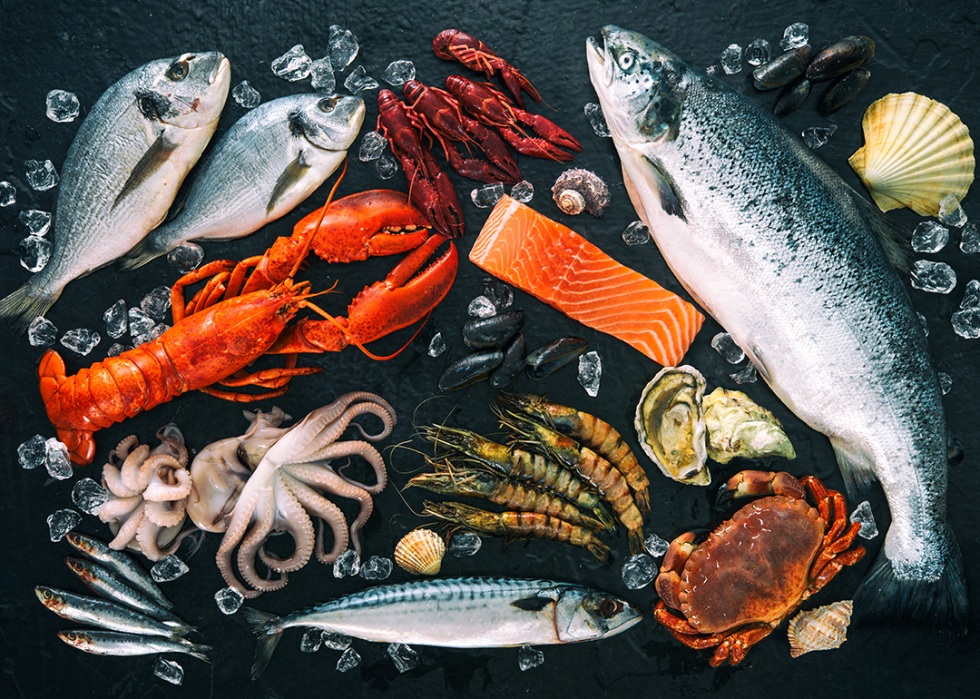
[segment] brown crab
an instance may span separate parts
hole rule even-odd
[[[842,494],[827,490],[819,480],[808,475],[800,481],[784,472],[742,471],[727,482],[722,496],[770,495],[745,505],[697,546],[694,533],[685,533],[671,542],[655,585],[661,598],[653,615],[682,643],[698,649],[717,647],[709,664],[717,666],[728,660],[732,665],[740,663],[748,649],[770,633],[805,600],[832,579],[845,565],[852,565],[864,557],[863,547],[850,548],[861,525],[847,526],[846,506]],[[817,506],[808,505],[805,498],[808,489]],[[682,617],[668,611],[668,607],[680,611]]]

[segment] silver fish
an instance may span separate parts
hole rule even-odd
[[[591,78],[622,163],[627,192],[672,271],[697,302],[729,332],[781,400],[809,426],[829,437],[849,488],[878,479],[890,504],[892,523],[875,564],[854,597],[855,612],[868,621],[899,619],[963,629],[969,613],[961,555],[946,522],[947,430],[940,387],[921,326],[901,280],[889,260],[897,246],[883,244],[893,224],[850,187],[795,136],[754,103],[640,34],[610,26],[603,29],[604,47],[590,38],[586,50]]]
[[[209,663],[209,658],[205,655],[212,647],[201,644],[190,644],[179,640],[167,639],[159,637],[110,631],[66,630],[58,633],[59,638],[69,645],[88,653],[105,656],[132,656],[162,653],[181,653],[193,656]]]
[[[625,601],[602,592],[576,585],[543,580],[493,578],[460,578],[418,581],[404,584],[379,586],[281,617],[250,608],[243,610],[259,639],[251,678],[256,679],[266,666],[284,630],[293,627],[316,627],[371,641],[463,648],[479,648],[550,644],[563,644],[600,639],[620,633],[641,621],[643,614]]]
[[[177,630],[143,614],[106,600],[78,595],[66,591],[44,586],[35,586],[35,593],[43,605],[63,618],[109,630],[171,638],[178,641]]]
[[[8,319],[22,332],[34,318],[44,315],[71,280],[87,274],[125,254],[164,218],[186,174],[197,161],[214,131],[230,87],[230,64],[220,52],[206,52],[152,61],[124,76],[102,95],[81,125],[65,159],[55,213],[52,256],[47,266],[21,287],[0,302],[0,317]]]
[[[97,539],[74,532],[69,532],[65,537],[71,546],[91,560],[101,563],[123,578],[128,583],[151,598],[169,611],[174,611],[174,605],[166,597],[151,576],[127,553],[109,548],[108,544]]]
[[[202,162],[182,210],[175,219],[151,232],[122,264],[126,269],[139,267],[188,240],[226,240],[245,236],[289,212],[317,189],[343,161],[363,122],[366,107],[360,98],[336,95],[300,94],[273,100],[253,110],[235,124]]]

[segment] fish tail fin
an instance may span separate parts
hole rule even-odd
[[[120,267],[124,270],[133,270],[143,266],[158,257],[168,253],[169,248],[159,243],[158,238],[151,233],[143,238],[127,255],[120,263]]]
[[[206,653],[212,650],[212,646],[201,644],[189,644],[186,653],[204,661],[209,664],[212,663]]]
[[[251,607],[243,607],[242,612],[247,622],[252,625],[252,630],[258,638],[254,662],[251,671],[251,679],[256,680],[266,668],[277,645],[280,640],[283,629],[279,625],[280,617]]]
[[[883,546],[879,552],[871,570],[859,586],[854,596],[855,621],[863,625],[872,625],[894,622],[904,622],[935,627],[940,630],[962,636],[966,634],[969,615],[969,606],[964,568],[961,553],[952,532],[948,530],[949,536],[948,556],[942,575],[936,581],[904,580],[897,576]]]
[[[32,284],[28,282],[0,301],[0,317],[8,320],[14,327],[18,335],[23,334],[35,319],[44,316],[60,295],[60,290],[55,294],[43,294],[34,289]]]

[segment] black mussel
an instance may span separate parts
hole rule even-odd
[[[811,84],[806,78],[801,78],[796,82],[787,87],[780,96],[774,108],[773,112],[776,117],[783,117],[795,110],[804,102],[811,92]]]
[[[485,318],[476,319],[466,323],[463,328],[462,333],[465,344],[470,347],[479,349],[500,346],[516,334],[524,324],[526,319],[525,312],[521,310],[516,310]]]
[[[782,86],[792,81],[804,73],[812,57],[812,47],[805,45],[787,52],[755,69],[753,75],[755,87],[760,90],[768,90]]]
[[[833,78],[851,70],[862,66],[873,57],[875,48],[874,41],[868,37],[862,36],[849,36],[821,50],[812,60],[806,70],[806,77],[810,80],[821,80]]]
[[[834,113],[856,97],[867,84],[870,78],[870,72],[864,69],[855,69],[838,79],[828,90],[821,101],[820,108],[821,112],[826,115]]]
[[[525,361],[528,375],[534,379],[542,379],[583,354],[588,347],[588,341],[582,337],[568,336],[551,342],[539,348],[528,354]]]
[[[490,383],[494,388],[503,389],[512,385],[525,367],[526,343],[523,335],[519,333],[508,342],[503,349],[503,362],[490,373]]]
[[[466,386],[488,377],[489,373],[503,362],[504,354],[499,350],[488,350],[471,354],[453,363],[448,367],[440,378],[438,384],[440,390],[450,390]]]

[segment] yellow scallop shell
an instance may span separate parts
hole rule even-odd
[[[974,178],[975,161],[973,153],[974,147],[967,126],[943,104],[918,94],[917,93],[889,94],[870,105],[863,118],[865,145],[848,160],[870,192],[876,204],[884,211],[906,206],[923,216],[938,216],[941,199],[951,194],[959,201],[965,196]]]
[[[427,575],[435,575],[440,573],[442,560],[445,554],[445,544],[442,538],[434,531],[427,529],[416,529],[404,536],[397,544],[394,551],[394,559],[398,565],[409,573]]]
[[[846,639],[846,631],[850,621],[853,606],[851,600],[843,600],[808,611],[798,613],[789,623],[788,633],[791,657],[795,658],[809,651],[833,649],[839,647]]]

